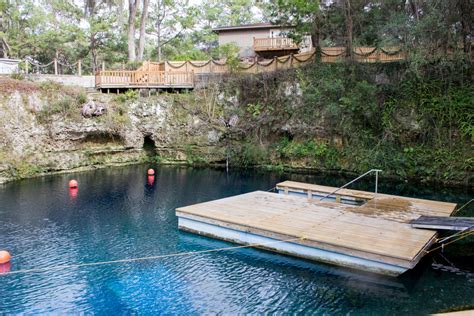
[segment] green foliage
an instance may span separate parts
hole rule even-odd
[[[252,116],[252,117],[256,118],[260,116],[262,112],[263,106],[259,103],[255,104],[249,103],[247,106],[247,112],[249,112]]]
[[[335,147],[323,142],[316,142],[313,140],[296,142],[298,141],[291,141],[285,137],[275,146],[275,152],[278,159],[283,161],[300,160],[305,161],[305,167],[325,168],[330,169],[336,166],[339,153],[339,150]]]
[[[87,102],[87,96],[85,92],[79,92],[76,97],[76,100],[79,105],[81,105]]]
[[[287,78],[283,72],[279,74],[279,80],[267,75],[250,78],[237,78],[227,83],[226,90],[231,95],[238,95],[241,107],[226,115],[237,114],[240,118],[238,133],[243,136],[244,145],[234,147],[234,160],[242,165],[262,164],[281,165],[297,168],[318,168],[363,172],[372,168],[382,168],[386,175],[437,181],[466,181],[472,174],[472,142],[474,98],[470,73],[461,60],[423,67],[421,76],[406,64],[387,64],[383,65],[342,63],[336,64],[322,64],[300,69]],[[285,94],[293,87],[299,87],[302,96],[297,98],[295,91],[286,99]],[[255,145],[256,141],[269,144],[264,155],[253,154],[266,147]]]
[[[46,171],[42,168],[36,165],[26,161],[24,160],[16,159],[12,161],[9,162],[12,164],[12,169],[10,170],[12,177],[19,179],[31,177],[38,174],[45,172]]]
[[[267,149],[261,145],[248,141],[241,144],[240,143],[237,147],[233,148],[231,159],[232,164],[238,165],[246,167],[255,166],[261,166],[267,164],[269,161],[269,154]]]
[[[139,91],[137,90],[130,89],[125,92],[125,93],[117,95],[114,99],[117,103],[119,103],[123,104],[129,102],[137,100],[139,97]]]
[[[109,129],[118,133],[131,124],[129,115],[128,110],[128,105],[125,103],[117,103],[108,111],[105,116],[106,124]]]
[[[63,119],[78,120],[81,116],[81,106],[87,102],[87,94],[81,89],[66,87],[58,83],[51,81],[38,83],[39,90],[40,89],[48,99],[45,105],[36,115],[40,123],[49,123],[53,118],[53,116],[58,115]]]
[[[16,80],[24,80],[25,78],[24,74],[18,73],[14,73],[10,75],[10,78]]]
[[[184,147],[184,152],[186,156],[186,162],[191,165],[194,164],[204,164],[206,163],[206,159],[200,155],[197,149],[193,146],[189,144],[186,144]]]
[[[219,46],[217,50],[217,54],[220,58],[225,59],[230,71],[235,73],[239,71],[240,58],[239,57],[239,47],[233,43],[227,43],[229,44],[224,44]]]

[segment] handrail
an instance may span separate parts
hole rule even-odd
[[[286,37],[269,37],[265,38],[255,38],[253,39],[253,43],[254,49],[266,49],[270,48],[279,49],[289,48],[290,49],[294,49],[298,48],[298,46],[293,40],[293,39]]]
[[[359,180],[360,179],[373,172],[375,172],[376,177],[375,186],[375,196],[378,192],[378,173],[383,171],[379,169],[372,169],[347,183],[321,198],[319,201],[321,201],[336,193],[337,192],[342,189]]]

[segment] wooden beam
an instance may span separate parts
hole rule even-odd
[[[454,217],[432,216],[420,216],[419,218],[411,221],[410,223],[413,227],[423,229],[440,230],[463,231],[465,230],[474,231],[474,217]]]

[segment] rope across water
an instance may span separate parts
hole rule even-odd
[[[280,243],[305,240],[305,237],[299,237],[283,240],[278,240],[266,243],[259,243],[237,246],[228,247],[204,250],[198,251],[175,253],[160,255],[143,257],[123,259],[107,261],[93,262],[62,265],[40,268],[24,269],[11,271],[0,275],[0,277],[5,277],[9,275],[18,274],[37,273],[54,271],[73,268],[77,268],[94,266],[98,266],[114,264],[127,263],[161,259],[173,257],[179,257],[203,254],[247,248],[250,248],[271,245]]]

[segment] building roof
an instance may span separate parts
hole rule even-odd
[[[262,23],[246,24],[242,25],[232,26],[220,26],[213,29],[214,32],[233,31],[237,30],[262,29],[278,28],[281,26],[279,25],[275,25],[269,22],[264,22]]]

